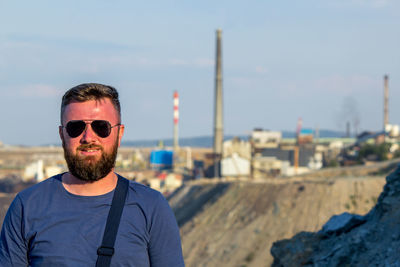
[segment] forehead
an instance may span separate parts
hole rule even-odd
[[[92,100],[81,102],[74,101],[67,105],[65,108],[62,119],[63,123],[67,122],[71,120],[94,120],[98,119],[107,120],[113,123],[118,123],[118,113],[114,106],[109,98],[103,98],[96,100]]]

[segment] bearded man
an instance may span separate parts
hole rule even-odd
[[[175,218],[166,200],[160,193],[145,186],[125,179],[114,172],[114,167],[117,153],[124,131],[124,126],[121,122],[121,110],[117,91],[112,86],[90,83],[76,86],[67,91],[62,98],[61,111],[61,123],[59,133],[69,171],[52,177],[19,193],[11,204],[3,223],[0,244],[0,266],[96,266],[100,255],[110,254],[111,266],[184,266],[179,231]],[[128,186],[117,233],[114,247],[101,250],[103,234],[105,235],[106,224],[114,194],[119,183],[124,180]]]

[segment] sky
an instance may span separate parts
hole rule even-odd
[[[223,63],[224,133],[231,135],[248,135],[254,128],[295,131],[298,119],[302,117],[303,127],[345,131],[346,121],[350,122],[352,132],[381,130],[383,126],[383,75],[389,74],[389,122],[400,125],[400,0],[320,0],[244,1],[226,0],[183,1],[81,0],[59,1],[50,0],[22,1],[0,0],[0,142],[12,145],[31,145],[60,144],[58,129],[61,98],[66,90],[81,83],[94,82],[112,85],[119,90],[122,109],[122,121],[125,125],[125,141],[173,138],[173,93],[176,89],[180,96],[179,137],[190,137],[212,135],[214,102],[216,29],[222,29]]]

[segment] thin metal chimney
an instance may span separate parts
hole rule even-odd
[[[388,75],[385,75],[384,78],[384,121],[383,130],[386,131],[386,127],[389,123],[389,113],[388,108],[389,96],[388,79],[389,79]]]
[[[346,137],[349,138],[350,138],[351,132],[351,126],[349,121],[347,121],[346,124]]]
[[[223,105],[222,82],[222,30],[218,29],[216,32],[217,37],[216,44],[216,69],[215,92],[215,98],[214,121],[214,167],[214,177],[221,177],[220,165],[221,161],[222,154],[223,136]]]

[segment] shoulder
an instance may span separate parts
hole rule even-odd
[[[164,202],[167,202],[163,195],[160,192],[149,187],[134,181],[130,181],[129,183],[128,200],[131,201],[138,202],[146,206],[151,207],[157,206]]]
[[[149,187],[134,181],[129,181],[129,185],[128,194],[126,202],[127,205],[136,205],[140,206],[143,211],[147,212],[151,212],[158,208],[168,206],[168,202],[165,198],[160,192]]]
[[[17,194],[16,198],[19,198],[22,202],[26,202],[31,200],[32,199],[42,198],[44,196],[48,196],[52,194],[52,192],[56,192],[55,188],[61,185],[61,178],[62,174],[58,174],[32,186],[28,188],[23,190]]]
[[[162,196],[162,194],[158,191],[147,186],[142,184],[135,181],[129,181],[129,191],[136,195],[141,197],[153,199]]]
[[[17,218],[21,219],[21,216],[28,216],[28,214],[33,214],[38,213],[38,209],[41,208],[46,209],[50,203],[53,203],[52,195],[56,194],[57,183],[60,183],[59,177],[61,177],[61,174],[47,179],[26,189],[23,190],[16,195],[9,208],[7,214],[5,221],[8,220],[12,220],[12,218]]]

